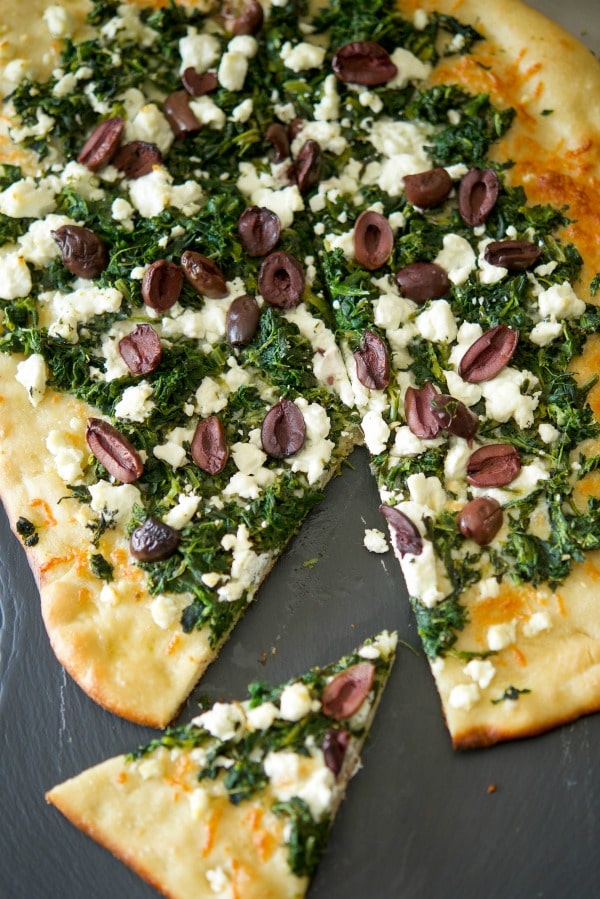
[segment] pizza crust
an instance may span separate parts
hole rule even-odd
[[[194,812],[191,796],[194,788],[186,774],[185,755],[176,763],[165,762],[165,776],[145,778],[122,756],[104,762],[50,791],[46,798],[76,826],[110,851],[167,897],[214,897],[207,872],[226,871],[236,895],[249,899],[302,899],[308,884],[308,878],[299,878],[290,871],[283,834],[286,819],[270,812],[269,794],[257,796],[233,806],[225,794],[213,797],[201,820]]]

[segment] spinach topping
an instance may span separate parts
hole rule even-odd
[[[94,575],[107,583],[111,582],[113,579],[113,574],[114,566],[100,553],[91,554],[90,561],[90,569]]]
[[[35,525],[25,517],[22,516],[18,518],[16,525],[16,531],[22,539],[25,546],[30,547],[35,546],[39,541],[39,536]]]
[[[519,689],[511,685],[512,686],[507,687],[502,696],[491,700],[492,704],[498,704],[505,701],[515,701],[519,699],[520,695],[531,693],[531,689]]]

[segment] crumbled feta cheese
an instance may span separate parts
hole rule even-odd
[[[208,96],[201,96],[190,101],[190,107],[200,124],[209,127],[214,130],[221,130],[225,127],[226,121],[226,113]]]
[[[434,261],[438,265],[445,269],[451,282],[456,285],[464,284],[475,267],[476,263],[475,253],[470,244],[465,238],[455,234],[446,234],[443,239],[443,248],[438,254]]]
[[[515,642],[516,638],[516,620],[512,621],[490,626],[487,632],[487,643],[490,650],[496,651],[500,651],[504,649]]]
[[[74,220],[66,216],[51,214],[40,220],[32,222],[27,231],[18,240],[20,253],[26,261],[40,267],[44,267],[61,254],[59,246],[53,237],[52,232],[64,226],[76,224]],[[0,261],[0,274],[1,272],[1,259]],[[0,276],[0,287],[2,282]]]
[[[390,434],[390,428],[383,418],[381,412],[376,410],[369,410],[363,417],[361,424],[366,446],[373,455],[377,455],[385,451]]]
[[[551,424],[549,423],[541,423],[538,428],[538,432],[543,442],[547,444],[553,444],[560,436],[560,431]]]
[[[140,109],[132,120],[125,123],[124,141],[132,141],[136,140],[154,143],[162,154],[166,154],[174,142],[174,133],[166,117],[155,103],[147,103]]]
[[[232,740],[238,733],[245,721],[245,715],[241,706],[236,703],[221,703],[217,702],[207,711],[192,719],[192,724],[202,727],[215,737],[223,741]]]
[[[159,594],[150,601],[149,609],[153,620],[158,627],[165,630],[179,624],[183,608],[193,600],[190,594]]]
[[[479,591],[479,597],[482,599],[497,597],[500,593],[500,583],[496,577],[490,577],[481,580],[478,585]]]
[[[496,670],[493,664],[489,660],[471,659],[464,668],[463,672],[468,676],[482,689],[486,689],[489,685],[496,674]]]
[[[264,770],[271,783],[271,787],[279,800],[286,801],[295,795],[306,802],[314,819],[319,820],[330,808],[335,786],[335,776],[324,763],[322,750],[316,750],[315,755],[309,758],[302,757],[295,753],[283,750],[278,752],[269,752],[264,760]]]
[[[523,634],[527,637],[533,637],[540,633],[552,629],[552,623],[549,614],[544,611],[535,612],[535,613],[523,625]]]
[[[245,524],[240,524],[235,535],[229,534],[225,535],[222,541],[223,548],[232,550],[231,579],[217,590],[220,601],[229,602],[239,600],[245,591],[251,600],[271,560],[269,553],[258,554],[253,551],[248,530]]]
[[[264,702],[257,706],[246,710],[246,718],[248,727],[252,730],[267,730],[279,716],[279,710],[276,705],[270,702]]]
[[[125,389],[121,399],[116,405],[114,411],[115,417],[134,422],[141,422],[145,420],[155,406],[155,402],[151,399],[152,393],[152,385],[146,381],[144,381]]]
[[[76,484],[82,477],[82,463],[84,459],[84,453],[79,447],[80,441],[78,437],[70,432],[52,429],[46,439],[46,447],[53,456],[56,469],[59,476],[68,484]]]
[[[46,389],[47,375],[47,368],[44,358],[41,354],[35,353],[17,364],[17,370],[15,376],[16,380],[26,389],[31,405],[37,407],[43,398]]]
[[[89,486],[91,501],[90,506],[93,511],[115,521],[116,524],[126,525],[130,520],[134,505],[141,503],[141,495],[139,489],[133,484],[114,485],[103,479]]]
[[[220,42],[215,35],[204,33],[199,34],[195,27],[188,26],[187,35],[179,40],[179,50],[182,61],[180,69],[180,74],[188,67],[194,67],[199,74],[203,74],[218,61],[221,51]]]
[[[28,177],[15,182],[0,193],[0,213],[14,218],[43,218],[55,209],[55,184],[49,180],[42,180],[38,183],[32,178]]]
[[[348,141],[344,136],[339,122],[325,121],[316,121],[305,123],[300,133],[292,143],[292,153],[297,154],[301,147],[308,139],[316,140],[324,151],[328,151],[336,155],[343,153],[348,148]]]
[[[280,52],[280,56],[286,67],[296,73],[310,69],[319,68],[323,65],[326,53],[325,49],[316,45],[305,42],[302,42],[294,46],[290,42],[286,42],[281,48]]]
[[[252,163],[242,162],[239,166],[240,175],[237,181],[237,187],[244,196],[249,200],[251,205],[268,208],[278,215],[283,229],[290,227],[294,219],[294,213],[304,209],[304,202],[297,185],[285,186],[285,182],[280,178],[264,173],[260,174]]]
[[[395,49],[391,54],[391,59],[398,69],[396,76],[387,83],[387,88],[400,89],[406,86],[409,81],[421,81],[427,78],[431,71],[431,65],[428,63],[423,63],[419,58],[409,51],[401,47]]]
[[[332,233],[325,235],[325,244],[328,250],[332,252],[337,249],[341,249],[347,259],[350,260],[354,259],[354,229],[337,235]]]
[[[206,376],[201,383],[195,394],[196,404],[197,409],[201,417],[205,418],[222,410],[227,405],[228,399],[228,389],[224,386],[209,376]]]
[[[370,552],[378,554],[382,554],[388,552],[389,549],[385,535],[380,529],[366,529],[363,543],[366,549]]]
[[[436,514],[443,510],[446,500],[446,494],[439,478],[436,476],[427,477],[424,473],[418,472],[407,477],[407,484],[410,494],[411,501],[426,507]]]
[[[554,321],[573,318],[582,315],[585,310],[585,303],[578,298],[569,282],[565,281],[561,284],[554,284],[538,296],[538,304],[541,315]]]
[[[200,497],[190,494],[179,494],[178,503],[164,516],[164,520],[167,525],[179,531],[188,524],[194,516],[200,503]]]
[[[537,378],[531,373],[525,370],[520,370],[507,366],[493,378],[487,381],[481,382],[482,393],[486,402],[486,416],[490,419],[502,423],[507,422],[512,416],[521,429],[532,426],[534,419],[534,412],[539,403],[540,395],[539,391],[531,395],[521,393],[521,388],[526,386],[529,391],[538,385]]]
[[[536,345],[544,347],[549,345],[562,333],[563,327],[561,322],[550,322],[542,321],[534,326],[529,335],[529,340]]]
[[[321,100],[315,105],[313,114],[316,121],[334,121],[339,119],[340,109],[340,98],[337,89],[337,79],[335,75],[331,74],[325,78],[322,87]],[[294,114],[293,119],[295,116],[295,109]]]
[[[446,299],[431,301],[429,306],[414,321],[420,334],[424,339],[437,343],[450,343],[457,337],[457,325],[450,305]]]
[[[476,703],[480,697],[479,687],[473,683],[471,684],[460,684],[453,687],[450,692],[448,699],[450,707],[457,710],[469,711]]]
[[[256,499],[265,487],[274,482],[276,474],[271,469],[265,468],[264,464],[267,460],[267,455],[257,443],[250,442],[246,443],[239,442],[231,445],[231,456],[239,471],[230,480],[224,490],[225,495],[235,495],[250,499]]]
[[[27,296],[31,292],[32,286],[31,274],[24,257],[18,250],[3,251],[0,254],[0,299],[9,300]]]
[[[228,51],[223,54],[218,69],[217,76],[220,85],[230,91],[238,91],[242,89],[248,69],[248,61],[247,57],[238,52],[232,52]]]
[[[218,867],[206,870],[206,878],[213,893],[223,895],[229,890],[230,882],[229,876],[221,866],[216,866]]]
[[[318,711],[320,707],[318,700],[313,700],[307,686],[300,682],[295,682],[284,687],[280,699],[280,708],[279,717],[287,721],[296,722],[310,713]]]
[[[482,389],[479,384],[467,382],[455,372],[448,370],[443,370],[446,380],[449,394],[468,406],[474,405],[481,399],[482,393]]]
[[[193,181],[187,181],[180,185],[174,185],[172,177],[163,166],[155,166],[153,170],[147,174],[129,182],[129,192],[131,202],[143,218],[150,218],[160,215],[169,205],[179,209],[186,215],[192,215],[200,209],[200,205],[203,195],[200,185]]]
[[[250,97],[244,100],[233,109],[230,116],[233,121],[239,123],[245,123],[251,116],[253,112],[253,101]]]

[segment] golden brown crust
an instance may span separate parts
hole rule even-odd
[[[270,810],[271,794],[267,791],[237,806],[232,804],[217,784],[211,784],[209,794],[204,793],[202,811],[194,806],[195,779],[192,774],[196,767],[184,752],[173,762],[164,751],[161,761],[161,773],[149,775],[140,764],[128,764],[123,756],[109,760],[50,790],[46,798],[76,826],[114,854],[156,889],[173,899],[209,899],[214,896],[207,873],[222,871],[233,894],[248,899],[301,899],[305,894],[309,879],[296,877],[289,869],[283,831],[286,818],[276,817]]]

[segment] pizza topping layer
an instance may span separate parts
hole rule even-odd
[[[129,533],[148,521],[177,522],[180,541],[171,557],[142,563],[151,595],[191,597],[182,614],[183,630],[207,627],[216,646],[242,611],[263,575],[357,438],[360,421],[429,656],[453,651],[468,620],[464,591],[475,584],[548,583],[550,594],[588,549],[597,547],[596,507],[573,497],[597,463],[579,448],[598,433],[586,399],[590,385],[578,384],[567,368],[598,324],[598,314],[573,289],[582,262],[576,250],[555,238],[565,215],[548,207],[528,206],[522,190],[507,187],[501,168],[486,157],[491,144],[506,131],[514,114],[454,85],[423,85],[440,52],[468,52],[478,35],[447,16],[408,22],[393,8],[356,11],[343,1],[309,17],[301,3],[269,8],[264,29],[249,11],[251,22],[214,21],[197,10],[125,10],[98,4],[90,15],[97,39],[66,46],[60,69],[44,84],[23,79],[10,98],[18,120],[12,135],[41,156],[35,176],[4,165],[0,193],[4,322],[2,349],[28,356],[19,375],[33,402],[44,402],[48,385],[88,400],[135,450],[144,469],[134,477],[141,501],[130,509]],[[120,436],[80,471],[70,489],[84,507],[124,455]],[[94,547],[108,556],[126,535],[98,513],[92,500]],[[71,272],[52,233],[93,236]],[[87,269],[97,240],[107,248],[106,266]],[[480,637],[456,651],[486,653]],[[486,513],[475,524],[464,509]],[[147,53],[160,37],[162,53]]]

